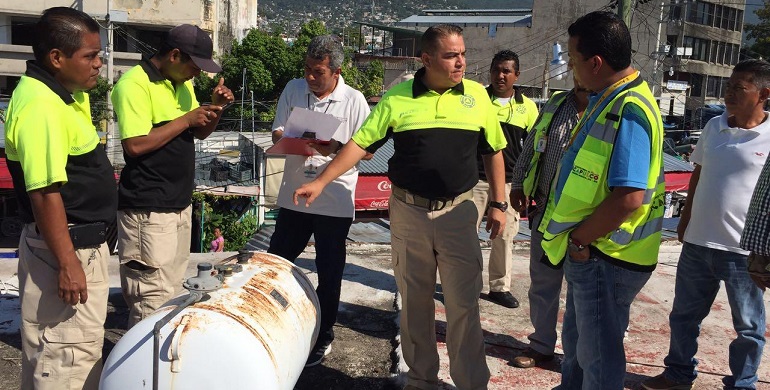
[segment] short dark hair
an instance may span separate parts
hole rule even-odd
[[[448,24],[439,24],[430,27],[422,34],[420,42],[421,44],[421,51],[427,53],[431,54],[436,50],[438,41],[443,38],[455,35],[462,36],[463,29],[459,26]]]
[[[587,58],[597,55],[601,56],[613,71],[620,71],[629,67],[631,63],[632,50],[631,45],[631,36],[627,26],[619,16],[614,13],[603,11],[594,11],[579,18],[567,28],[570,37],[578,38],[577,51]]]
[[[35,26],[35,40],[33,46],[33,51],[36,61],[42,64],[52,49],[60,49],[66,57],[70,57],[81,47],[85,33],[99,33],[99,25],[93,18],[81,11],[66,7],[53,7],[46,10]]]
[[[514,70],[517,74],[519,71],[519,58],[518,54],[510,50],[502,50],[495,54],[492,60],[490,67],[494,67],[497,63],[508,61],[514,61]]]
[[[751,75],[752,83],[758,88],[770,88],[770,63],[764,60],[752,59],[742,61],[735,65],[732,73],[747,73]]]

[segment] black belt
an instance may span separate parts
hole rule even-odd
[[[392,184],[392,195],[397,199],[407,204],[423,208],[432,211],[438,211],[450,206],[458,204],[473,198],[472,189],[452,198],[439,198],[431,199],[419,196]]]
[[[106,232],[107,228],[105,222],[95,222],[97,223],[74,224],[69,225],[68,228],[71,240],[75,249],[79,249],[97,247],[106,242]],[[40,235],[40,231],[36,223],[35,226],[35,231]]]

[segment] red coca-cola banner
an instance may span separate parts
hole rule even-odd
[[[665,173],[665,184],[667,192],[678,191],[687,191],[689,187],[689,181],[691,176],[691,172],[673,172],[669,173]]]
[[[387,210],[389,205],[389,197],[391,193],[391,181],[385,176],[359,176],[355,192],[355,210]]]
[[[7,167],[7,162],[5,158],[0,158],[0,189],[13,189],[13,185],[11,176],[9,171]]]

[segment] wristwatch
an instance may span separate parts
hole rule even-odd
[[[586,247],[586,246],[582,244],[578,241],[570,236],[568,240],[568,248],[569,252],[580,252],[587,248]]]
[[[509,205],[507,202],[502,202],[490,201],[489,203],[489,207],[497,208],[498,209],[503,212],[504,212],[508,209]]]
[[[338,154],[342,149],[344,147],[345,143],[340,142],[342,141],[336,141],[338,142],[338,146],[334,152],[334,154]]]

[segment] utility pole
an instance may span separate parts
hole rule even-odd
[[[666,3],[662,2],[660,4],[661,9],[660,12],[660,17],[658,21],[658,25],[656,37],[656,45],[653,59],[654,59],[652,76],[651,91],[654,97],[660,97],[662,81],[659,75],[658,69],[660,65],[660,59],[662,55],[665,55],[665,53],[661,53],[661,31],[663,22],[664,10]]]
[[[111,1],[107,0],[107,44],[105,52],[107,59],[107,75],[108,91],[106,97],[107,125],[107,137],[106,135],[108,153],[111,158],[111,162],[115,165],[117,161],[121,156],[118,148],[119,138],[116,133],[114,118],[113,107],[110,95],[114,82],[114,65],[113,40],[114,24],[110,14],[111,10]]]
[[[618,14],[625,23],[626,25],[630,27],[632,10],[633,4],[633,0],[618,0]]]
[[[542,90],[541,94],[542,94],[541,98],[546,99],[548,98],[549,90],[549,80],[548,76],[549,64],[548,54],[546,54],[545,63],[543,71],[543,79]]]

